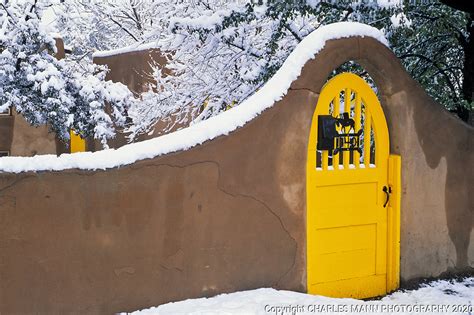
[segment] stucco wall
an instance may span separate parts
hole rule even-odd
[[[23,116],[15,113],[13,115],[14,122],[12,135],[11,152],[11,156],[33,156],[39,154],[56,154],[56,139],[55,134],[49,131],[47,125],[44,125],[36,127],[32,126],[25,120]]]
[[[392,153],[402,154],[402,202],[401,275],[403,280],[437,275],[448,270],[460,272],[474,265],[474,244],[470,243],[474,209],[471,194],[474,154],[472,149],[473,129],[454,118],[437,104],[410,78],[394,55],[384,46],[371,38],[353,38],[330,41],[317,57],[306,64],[301,75],[284,98],[251,122],[232,133],[186,151],[166,155],[113,170],[92,172],[74,170],[57,173],[51,172],[0,175],[0,313],[108,313],[134,310],[170,301],[258,287],[271,287],[300,291],[306,291],[305,223],[306,205],[306,168],[307,142],[318,94],[331,71],[347,60],[356,60],[366,68],[378,86],[389,127]]]
[[[22,115],[18,114],[13,110],[11,116],[0,116],[0,151],[9,151],[10,155],[15,156],[33,156],[39,154],[54,154],[58,153],[57,142],[60,147],[65,147],[56,140],[55,134],[50,131],[48,126],[44,125],[36,127],[32,126],[26,121]],[[61,59],[65,57],[64,44],[62,39],[56,38],[56,45],[57,51],[54,55],[56,58]]]
[[[149,91],[151,89],[155,91],[159,90],[154,77],[154,68],[166,66],[166,57],[157,49],[147,49],[143,50],[139,50],[122,53],[111,54],[102,56],[100,55],[93,58],[94,63],[100,65],[106,65],[109,70],[105,79],[115,82],[119,82],[125,84],[139,98],[141,93]],[[176,130],[187,126],[192,117],[188,117],[187,123],[176,123],[176,117],[169,117],[165,120],[159,120],[147,134],[140,135],[135,141],[141,141],[153,138]],[[109,147],[114,148],[120,147],[128,143],[127,135],[119,129],[116,138],[109,140]],[[102,148],[99,141],[88,140],[95,143],[90,148],[94,151]],[[166,69],[162,72],[169,74]]]
[[[0,115],[0,151],[5,151],[9,152],[11,148],[12,139],[13,135],[13,130],[14,118],[10,115]]]
[[[153,67],[166,64],[166,59],[158,49],[148,49],[144,50],[130,51],[129,52],[95,56],[93,59],[93,63],[100,65],[106,65],[109,70],[106,78],[114,82],[120,82],[128,86],[130,90],[137,94],[148,91],[152,87],[156,85],[156,82],[153,76]]]

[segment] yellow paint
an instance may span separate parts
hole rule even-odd
[[[86,150],[86,145],[85,141],[81,136],[77,134],[72,130],[70,132],[70,151],[71,153],[80,152],[85,152]]]
[[[313,118],[308,147],[307,170],[307,284],[309,293],[337,297],[366,298],[385,294],[398,287],[399,281],[400,170],[400,157],[389,155],[389,134],[383,111],[375,93],[363,79],[353,74],[343,73],[331,79],[322,89]],[[342,111],[350,112],[355,122],[356,129],[364,128],[364,144],[363,161],[358,153],[343,152],[341,162],[338,155],[331,159],[327,151],[322,151],[320,167],[316,165],[317,153],[316,148],[317,144],[318,116],[330,114],[337,117]],[[382,189],[389,184],[393,191],[387,208],[383,207],[386,196]],[[370,163],[371,132],[374,137],[375,149],[374,164]]]
[[[390,155],[389,160],[389,184],[392,189],[392,192],[388,206],[388,238],[387,267],[387,291],[390,292],[395,290],[399,287],[400,281],[399,282],[400,264],[400,214],[401,192],[401,157],[397,155]]]
[[[226,105],[226,110],[228,110],[234,107],[237,102],[237,100],[236,102],[235,100],[231,102],[231,104]]]
[[[234,107],[237,102],[237,101],[233,100],[235,101],[233,101],[229,104],[226,105],[226,109],[225,109],[226,111]],[[209,102],[209,98],[206,98],[206,99],[203,104],[202,107],[203,110],[207,107]]]

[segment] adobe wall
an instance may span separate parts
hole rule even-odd
[[[112,53],[108,55],[104,55],[94,56],[93,63],[100,65],[106,65],[109,70],[105,79],[115,82],[119,82],[124,84],[139,98],[141,93],[146,92],[152,89],[156,92],[156,81],[154,77],[154,68],[166,65],[166,57],[157,49],[146,49],[133,51]],[[153,128],[150,133],[139,136],[135,141],[141,141],[153,138],[176,130],[187,126],[187,123],[179,123],[174,126],[174,117],[169,117],[168,121],[158,121]],[[118,129],[116,138],[109,140],[109,147],[114,148],[120,147],[128,143],[126,135]],[[101,149],[100,141],[93,141],[89,140],[89,142],[94,142],[94,146],[90,148],[93,151]],[[169,73],[165,68],[164,73]]]
[[[11,148],[13,134],[13,130],[14,118],[10,115],[0,115],[0,151],[5,152],[9,152]]]
[[[47,125],[43,125],[36,127],[29,124],[22,115],[18,114],[14,110],[12,117],[14,121],[12,132],[12,140],[10,150],[10,155],[15,156],[33,156],[39,154],[56,154],[56,138],[55,133],[50,132]]]
[[[23,116],[18,114],[13,110],[11,115],[8,116],[0,115],[0,151],[8,151],[11,156],[33,156],[39,154],[57,154],[57,141],[54,133],[50,132],[49,127],[45,125],[39,126],[38,127],[32,126],[25,120]],[[61,59],[65,57],[64,44],[61,38],[56,38],[56,43],[57,51],[54,55],[56,58]]]
[[[329,41],[320,53],[305,65],[302,73],[282,100],[240,129],[189,150],[154,158],[111,170],[94,172],[74,170],[55,172],[0,174],[0,313],[83,313],[94,314],[136,310],[171,301],[239,290],[267,287],[300,291],[306,291],[305,223],[307,142],[318,94],[331,71],[347,60],[356,60],[366,68],[378,86],[390,131],[392,153],[402,155],[402,191],[401,275],[404,281],[414,278],[439,275],[448,270],[459,272],[474,266],[473,217],[473,200],[468,189],[473,186],[473,129],[454,118],[431,99],[416,82],[412,80],[392,53],[376,40],[368,38],[351,38]]]
[[[158,49],[146,49],[142,50],[132,51],[101,56],[93,56],[93,63],[100,65],[105,65],[109,68],[106,78],[114,82],[120,82],[126,85],[130,90],[138,95],[139,94],[147,91],[157,84],[153,76],[153,67],[166,64],[166,59]]]

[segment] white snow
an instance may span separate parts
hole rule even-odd
[[[473,304],[474,298],[474,278],[468,278],[459,282],[443,280],[433,282],[413,291],[396,292],[379,300],[369,301],[330,298],[287,291],[279,291],[272,289],[260,289],[220,295],[210,298],[192,299],[179,302],[165,304],[157,307],[131,313],[136,315],[193,314],[224,314],[228,315],[237,314],[276,314],[280,315],[317,314],[417,314],[472,314],[474,308]]]
[[[411,27],[412,23],[412,21],[408,19],[408,17],[402,12],[403,13],[394,14],[394,15],[390,17],[391,22],[394,27],[399,27],[403,25],[407,27]]]
[[[0,157],[0,172],[12,172],[16,173],[32,171],[57,171],[69,169],[95,170],[112,168],[133,163],[139,160],[147,159],[169,153],[191,148],[204,142],[229,133],[241,127],[280,100],[286,95],[291,83],[298,78],[304,65],[325,47],[326,40],[353,37],[373,37],[388,47],[388,43],[381,31],[368,25],[352,22],[340,22],[321,27],[306,37],[289,56],[279,70],[261,89],[246,100],[240,105],[207,120],[194,124],[187,128],[149,140],[127,145],[115,150],[111,149],[95,152],[85,152],[70,154],[64,154],[58,157],[54,155],[40,155],[32,157]],[[100,54],[95,56],[105,56]]]
[[[381,7],[390,8],[390,7],[401,6],[403,5],[403,1],[401,0],[377,0],[377,4]]]
[[[92,54],[92,57],[95,58],[106,57],[123,54],[132,52],[136,52],[151,49],[156,48],[156,44],[152,42],[153,43],[140,44],[136,44],[129,46],[111,50],[97,51]]]
[[[57,17],[56,14],[51,5],[51,7],[44,11],[43,14],[41,21],[41,24],[45,26],[54,26]],[[52,36],[55,38],[62,38],[58,33],[59,37],[56,37]]]
[[[245,7],[240,5],[234,5],[231,9],[223,10],[219,10],[210,15],[205,15],[198,17],[175,17],[170,19],[169,28],[172,29],[178,24],[183,24],[183,25],[211,30],[215,28],[216,25],[221,24],[224,18],[228,16],[233,12],[245,11]],[[260,11],[264,8],[259,8]]]

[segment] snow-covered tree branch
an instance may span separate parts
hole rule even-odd
[[[24,116],[31,125],[48,124],[60,139],[68,140],[70,129],[74,129],[83,136],[92,136],[99,139],[105,147],[108,139],[114,137],[116,127],[124,125],[126,108],[131,106],[134,99],[130,91],[123,85],[105,81],[105,69],[90,64],[79,64],[70,60],[58,60],[50,54],[56,50],[55,40],[49,31],[40,22],[44,10],[58,2],[42,0],[0,0],[0,112],[11,107]]]
[[[152,103],[137,103],[135,110],[130,112],[134,122],[130,130],[133,136],[148,131],[150,124],[160,119],[164,113],[163,108],[187,113],[181,117],[195,117],[194,122],[216,115],[230,106],[239,103],[257,90],[277,71],[290,53],[303,38],[323,24],[350,19],[365,22],[380,21],[388,25],[392,16],[386,12],[395,12],[401,8],[395,6],[387,7],[374,4],[354,3],[348,6],[341,6],[330,2],[289,0],[285,1],[270,0],[250,2],[195,1],[191,4],[171,6],[164,1],[155,3],[155,10],[160,13],[160,20],[155,24],[162,26],[156,28],[147,36],[156,40],[156,46],[162,51],[172,53],[166,68],[174,75],[170,76],[161,76],[161,71],[157,71],[157,78],[159,89],[163,93]],[[145,108],[149,104],[154,104],[154,108]]]
[[[157,7],[154,0],[76,0],[72,1],[65,1],[58,6],[54,7],[58,27],[61,29],[65,39],[69,42],[74,51],[79,55],[90,53],[96,50],[107,50],[119,48],[133,44],[148,41],[148,36],[153,29],[159,28],[158,21],[161,13],[157,11]],[[168,6],[171,6],[168,1]]]
[[[2,91],[8,102],[25,115],[32,124],[48,123],[64,138],[69,127],[80,131],[85,135],[93,134],[103,140],[113,136],[113,125],[123,125],[125,107],[131,122],[126,129],[132,139],[141,134],[149,132],[158,121],[165,120],[176,123],[192,120],[200,121],[238,104],[259,89],[279,68],[296,45],[310,33],[323,25],[340,21],[356,21],[366,23],[383,30],[394,51],[401,59],[407,69],[427,90],[429,94],[465,120],[472,108],[472,64],[466,52],[472,50],[472,19],[468,13],[451,8],[437,1],[427,4],[399,0],[355,1],[346,2],[314,0],[259,0],[237,1],[205,0],[181,1],[155,0],[131,0],[9,1],[1,0],[2,46]],[[152,41],[168,58],[167,65],[155,65],[156,86],[137,101],[133,100],[127,90],[120,85],[104,82],[104,71],[90,64],[86,57],[95,50],[112,49]],[[51,5],[56,15],[56,23],[76,55],[58,62],[45,51],[54,49],[53,39],[39,24],[41,12]],[[113,110],[105,111],[103,105],[106,100]],[[357,65],[349,65],[352,71]]]

